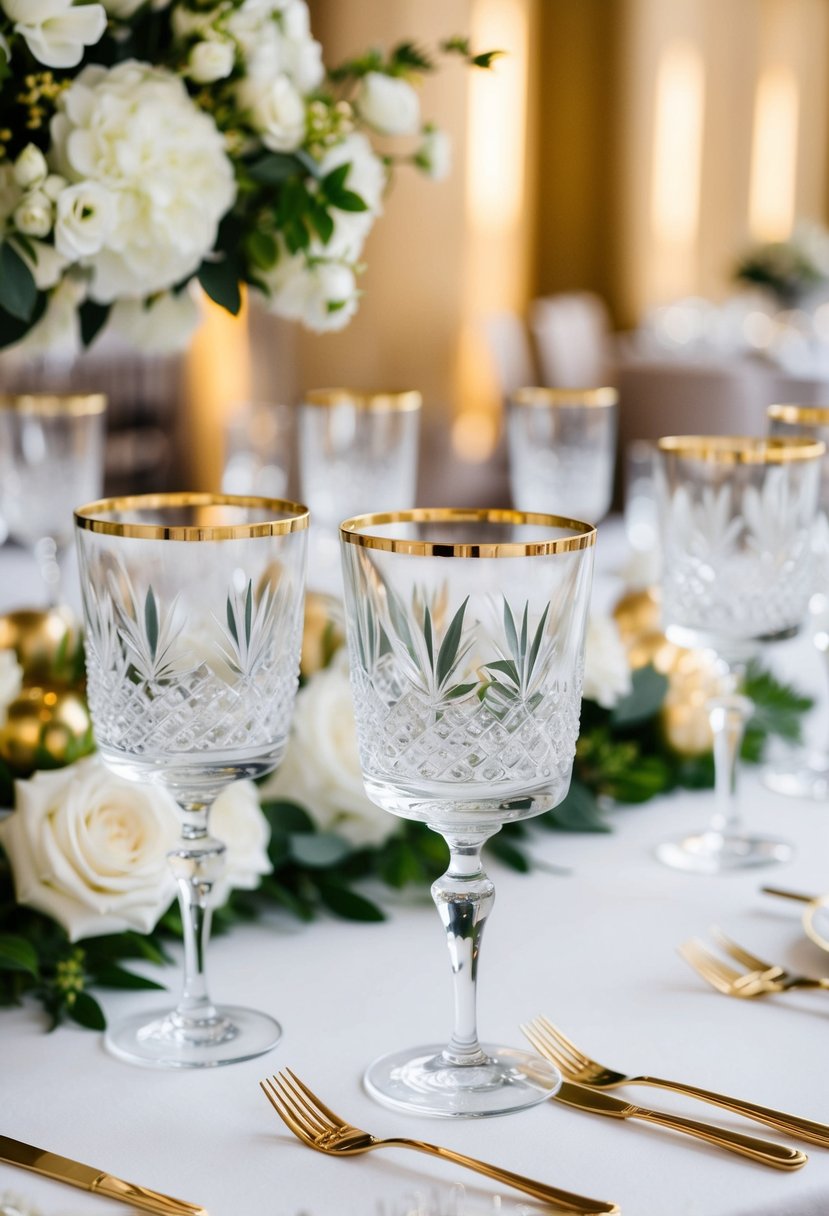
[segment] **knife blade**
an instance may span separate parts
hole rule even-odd
[[[805,1165],[808,1157],[798,1149],[746,1135],[703,1122],[631,1104],[606,1093],[565,1081],[552,1099],[588,1112],[623,1119],[634,1118],[664,1126],[689,1135],[774,1168],[793,1170]]]
[[[0,1134],[0,1162],[21,1167],[36,1173],[112,1199],[118,1200],[160,1216],[208,1216],[206,1209],[126,1181],[101,1170]]]

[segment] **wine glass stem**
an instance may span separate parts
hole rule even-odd
[[[716,808],[711,825],[712,831],[725,836],[737,835],[740,827],[740,817],[737,792],[739,759],[747,723],[753,711],[752,701],[736,692],[709,700],[708,714],[713,736]]]
[[[225,846],[208,834],[207,824],[209,804],[192,802],[179,804],[183,813],[182,838],[179,846],[169,854],[170,865],[177,882],[182,919],[184,947],[184,978],[182,994],[173,1016],[187,1024],[210,1022],[219,1016],[208,995],[205,968],[205,955],[210,932],[211,910],[209,901],[212,888],[224,865]]]
[[[478,1041],[476,1015],[477,964],[485,921],[494,902],[494,885],[482,869],[480,851],[489,834],[476,837],[446,837],[450,852],[450,863],[446,872],[431,887],[432,896],[445,930],[453,974],[454,996],[454,1017],[452,1035],[443,1055],[453,1064],[472,1065],[483,1063],[487,1058]]]

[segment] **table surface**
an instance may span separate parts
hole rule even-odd
[[[475,1216],[543,1211],[509,1190],[454,1166],[396,1149],[341,1161],[310,1152],[287,1132],[261,1094],[257,1081],[289,1065],[339,1113],[376,1133],[428,1139],[567,1189],[617,1202],[625,1216],[821,1216],[829,1212],[829,1151],[805,1145],[810,1163],[795,1174],[780,1173],[654,1126],[599,1118],[550,1102],[509,1117],[470,1121],[414,1118],[377,1106],[361,1088],[361,1072],[371,1058],[402,1046],[438,1041],[448,1033],[451,1008],[449,969],[440,926],[427,894],[386,899],[390,918],[381,925],[356,925],[325,917],[308,926],[279,915],[211,942],[209,962],[212,995],[269,1011],[283,1023],[284,1038],[268,1056],[215,1071],[166,1072],[134,1068],[108,1055],[99,1035],[68,1027],[49,1035],[34,1007],[0,1012],[0,1131],[206,1207],[211,1216]],[[821,1120],[829,1120],[826,1079],[827,993],[796,993],[755,1002],[731,1001],[708,988],[677,955],[677,945],[718,925],[756,952],[816,975],[829,973],[829,958],[802,934],[799,906],[760,894],[763,881],[814,892],[826,890],[829,821],[826,805],[775,797],[749,772],[742,784],[746,812],[754,828],[796,841],[796,858],[786,866],[715,877],[687,876],[657,863],[652,849],[662,838],[703,826],[711,813],[710,793],[684,794],[610,812],[613,831],[607,835],[533,834],[532,851],[536,859],[566,872],[519,875],[491,864],[498,894],[481,955],[479,1014],[483,1039],[521,1046],[520,1023],[543,1011],[589,1053],[616,1068],[676,1078]],[[20,1194],[43,1216],[115,1216],[124,1206],[0,1165],[0,1194]],[[657,1089],[623,1090],[625,1096],[772,1139],[773,1131]],[[804,641],[780,647],[777,664],[820,695],[819,672]],[[27,578],[19,553],[0,551],[0,605],[16,601]],[[158,1004],[158,995],[110,993],[102,998],[108,1017]],[[170,967],[160,975],[175,990],[177,973]]]

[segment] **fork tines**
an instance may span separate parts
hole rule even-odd
[[[539,1016],[530,1023],[519,1027],[533,1046],[542,1055],[549,1059],[567,1076],[576,1080],[588,1070],[591,1062],[572,1042],[545,1017]]]

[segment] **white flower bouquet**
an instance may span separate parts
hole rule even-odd
[[[319,331],[342,329],[358,306],[357,276],[365,240],[381,210],[392,165],[405,160],[436,179],[448,172],[449,150],[446,134],[422,120],[416,81],[435,67],[435,59],[408,41],[386,55],[376,50],[326,72],[319,43],[311,35],[306,0],[0,0],[0,347],[26,340],[30,346],[87,344],[109,323],[132,341],[160,329],[186,340],[198,320],[194,285],[231,312],[239,311],[243,284],[262,297],[273,312]],[[464,38],[452,38],[440,50],[488,68],[495,54],[472,55]],[[403,149],[381,155],[371,141],[375,135],[403,138]],[[161,318],[160,326],[148,324],[148,312]]]

